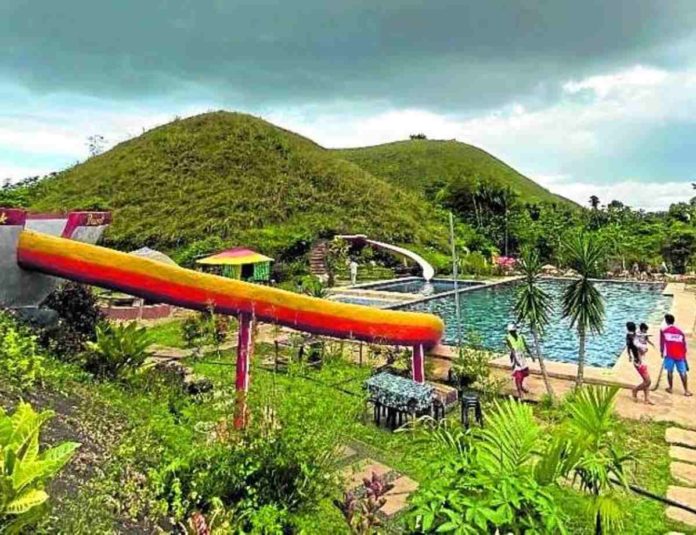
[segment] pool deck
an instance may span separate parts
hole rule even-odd
[[[585,381],[589,384],[615,385],[622,388],[617,403],[617,411],[622,416],[636,419],[649,418],[655,421],[671,421],[688,428],[696,429],[696,377],[690,375],[690,388],[695,394],[692,398],[684,397],[680,379],[676,373],[674,380],[674,394],[668,394],[665,390],[667,383],[666,373],[664,373],[657,391],[650,393],[655,406],[634,402],[629,389],[639,383],[639,377],[624,351],[612,368],[585,367]],[[671,312],[675,316],[677,323],[686,333],[690,356],[696,354],[696,294],[692,291],[687,290],[684,283],[670,283],[665,287],[664,294],[673,296]],[[562,395],[572,390],[577,370],[577,365],[544,360],[552,387],[557,395]],[[435,365],[433,373],[437,378],[445,378],[457,350],[449,346],[438,346],[430,353]],[[539,400],[546,393],[538,363],[530,363],[531,376],[527,379],[527,387],[531,390],[530,399]],[[654,385],[659,373],[661,362],[659,351],[651,347],[647,356],[647,363]],[[510,364],[507,355],[493,360],[490,365],[496,375],[510,379]],[[659,345],[659,324],[649,326],[655,344]],[[506,390],[509,394],[513,393],[512,380],[508,380]]]

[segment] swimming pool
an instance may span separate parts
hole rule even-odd
[[[596,282],[597,287],[605,299],[606,318],[604,332],[596,336],[588,336],[586,358],[586,364],[599,367],[612,367],[624,348],[625,326],[626,321],[645,322],[649,324],[659,323],[663,314],[669,311],[672,297],[662,295],[663,285],[607,282]],[[465,339],[475,333],[484,347],[492,351],[505,352],[505,326],[514,319],[513,309],[518,283],[507,283],[470,290],[460,294],[462,329]],[[567,321],[561,318],[561,295],[568,282],[559,280],[545,280],[540,284],[552,297],[554,307],[549,326],[543,338],[542,347],[543,354],[550,360],[572,363],[577,362],[578,339],[575,330],[570,329]],[[441,317],[446,325],[443,342],[449,345],[457,345],[454,294],[404,306],[399,309],[431,312]],[[658,333],[653,332],[653,340],[657,339]]]
[[[417,294],[422,297],[455,291],[454,281],[446,279],[434,279],[428,282],[421,278],[411,278],[403,280],[397,280],[359,286],[359,289],[366,289],[378,291]],[[484,285],[483,283],[472,281],[464,281],[460,280],[458,283],[458,288],[465,288]]]
[[[339,294],[330,297],[330,300],[346,303],[373,307],[378,308],[383,308],[395,305],[395,301],[391,300],[359,296]]]

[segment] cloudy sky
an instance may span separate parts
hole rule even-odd
[[[696,180],[696,0],[110,0],[2,0],[0,6],[0,181],[61,169],[87,156],[86,137],[100,133],[112,144],[174,118],[220,108],[249,112],[303,134],[328,147],[360,146],[407,138],[410,133],[423,132],[431,138],[455,139],[480,146],[555,191],[584,203],[594,193],[606,202],[616,197],[638,208],[657,209],[691,196],[690,181]]]

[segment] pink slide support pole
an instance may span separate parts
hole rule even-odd
[[[236,370],[236,386],[237,400],[235,416],[235,428],[240,429],[246,427],[248,416],[246,398],[249,386],[249,373],[250,359],[253,352],[253,328],[254,320],[252,315],[243,313],[238,316],[239,325]]]
[[[425,379],[424,364],[424,350],[423,345],[417,345],[413,347],[412,366],[412,372],[413,380],[418,383],[424,383]]]

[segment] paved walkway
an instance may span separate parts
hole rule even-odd
[[[696,509],[696,432],[675,427],[667,428],[665,439],[670,445],[669,453],[672,460],[670,467],[671,476],[679,484],[668,486],[667,498]],[[677,507],[669,506],[666,510],[667,517],[673,520],[681,522],[692,527],[696,527],[696,514],[689,512]]]
[[[418,483],[412,479],[400,473],[388,466],[360,453],[355,449],[349,446],[344,446],[342,454],[346,466],[341,470],[341,474],[345,481],[345,489],[359,494],[363,486],[363,479],[371,479],[373,473],[384,478],[389,483],[395,486],[384,495],[386,501],[380,512],[385,518],[391,518],[406,509],[408,505],[408,496],[418,488]]]

